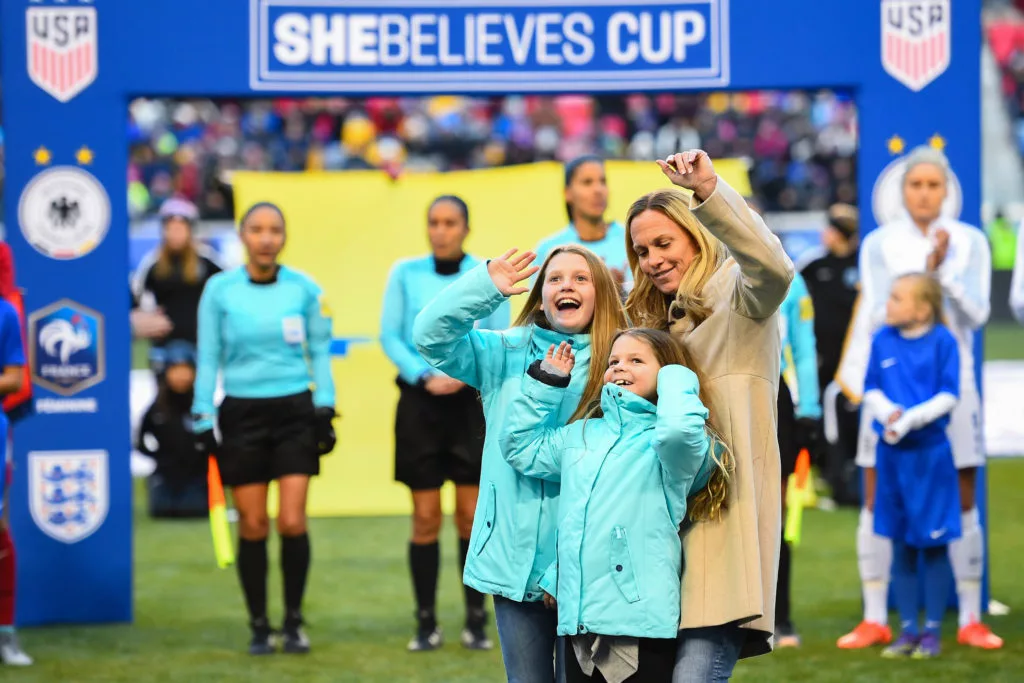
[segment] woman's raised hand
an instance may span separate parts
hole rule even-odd
[[[699,201],[705,200],[714,190],[717,184],[717,176],[710,158],[703,150],[696,149],[670,155],[664,160],[658,159],[657,162],[662,171],[672,183],[680,187],[693,191]]]
[[[539,267],[530,265],[536,257],[535,253],[531,251],[517,253],[517,249],[513,248],[500,257],[491,259],[488,264],[488,272],[492,280],[500,292],[505,296],[510,296],[527,292],[529,288],[517,284],[529,278],[538,271]]]

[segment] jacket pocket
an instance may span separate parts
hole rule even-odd
[[[629,549],[625,527],[615,526],[611,533],[610,558],[610,568],[613,579],[627,602],[632,603],[639,601],[640,597]]]
[[[489,482],[483,492],[484,499],[481,511],[481,523],[477,530],[477,536],[474,542],[473,552],[478,555],[482,552],[494,530],[496,511],[496,490],[493,482]]]

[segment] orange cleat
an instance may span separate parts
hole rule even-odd
[[[892,642],[892,633],[889,626],[865,620],[860,623],[855,629],[837,640],[837,646],[841,649],[861,649],[879,645],[887,645]]]
[[[979,622],[973,622],[959,629],[957,639],[959,644],[982,649],[1000,649],[1003,645],[1003,639],[995,635],[988,626]]]

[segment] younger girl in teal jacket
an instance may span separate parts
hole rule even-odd
[[[516,254],[514,250],[478,266],[441,292],[415,319],[412,338],[419,352],[432,367],[481,391],[486,427],[479,495],[464,573],[465,585],[494,596],[496,624],[509,683],[550,683],[556,679],[552,660],[556,639],[555,614],[543,606],[542,574],[555,559],[555,530],[559,492],[559,484],[523,476],[503,460],[497,438],[509,428],[509,404],[520,395],[529,364],[543,358],[548,347],[571,340],[576,351],[577,371],[551,411],[552,425],[562,425],[581,417],[587,406],[599,396],[603,382],[603,365],[616,330],[626,325],[614,278],[600,259],[584,247],[570,245],[555,248],[545,261],[521,313],[508,331],[474,329],[474,322],[488,317],[510,296],[527,291],[519,284],[538,272],[532,253]],[[603,361],[588,373],[590,355]]]
[[[509,430],[501,436],[502,454],[517,471],[530,476],[562,484],[557,533],[557,566],[547,571],[542,587],[557,599],[559,635],[572,636],[572,649],[566,648],[566,681],[587,680],[596,668],[607,681],[671,682],[680,612],[681,544],[679,530],[687,516],[688,499],[701,492],[699,515],[725,498],[725,467],[720,456],[721,444],[712,438],[706,423],[708,412],[700,398],[698,376],[686,367],[688,358],[680,343],[664,331],[639,329],[619,333],[612,346],[599,405],[594,405],[586,418],[564,427],[556,427],[550,418],[569,383],[574,360],[568,343],[550,348],[545,359],[530,366],[523,393],[510,407]]]

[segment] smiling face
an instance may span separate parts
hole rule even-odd
[[[658,211],[648,209],[637,215],[630,225],[630,233],[634,250],[641,270],[651,281],[657,290],[663,294],[670,295],[675,294],[683,277],[698,252],[697,246],[692,236],[664,214]]]
[[[592,272],[585,258],[578,254],[567,252],[557,254],[548,261],[543,281],[541,307],[548,322],[554,330],[568,334],[576,334],[586,331],[592,322],[595,309],[596,292]]]
[[[640,338],[624,333],[613,344],[604,378],[605,383],[613,383],[652,402],[656,402],[658,374],[661,366],[651,346]]]

